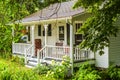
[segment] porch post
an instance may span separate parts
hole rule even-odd
[[[74,62],[73,57],[73,27],[71,23],[70,25],[70,56],[71,62],[70,60],[71,64],[71,72],[73,75],[73,60]]]
[[[33,47],[32,50],[32,56],[34,56],[35,52],[35,45],[34,47],[35,42],[34,37],[34,31],[35,25],[32,25],[31,27],[32,33],[31,31],[32,34],[31,39]]]
[[[14,53],[14,28],[12,26],[12,53]]]
[[[49,25],[44,25],[45,31],[45,47],[47,44],[47,26]]]
[[[45,31],[45,47],[47,46],[47,26],[49,25],[44,25]],[[46,56],[48,55],[47,48],[45,48],[45,57]]]

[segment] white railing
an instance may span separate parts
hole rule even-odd
[[[32,45],[30,46],[28,46],[30,47],[26,49],[25,54],[25,64],[27,64],[27,61],[30,59],[28,58],[32,58],[34,51],[33,53],[34,46]]]
[[[41,50],[37,50],[37,57],[38,61],[36,62],[40,63],[41,62],[40,59],[41,61],[44,57],[45,59],[46,47],[45,45]]]
[[[44,60],[45,58],[49,58],[53,59],[62,60],[63,56],[65,56],[66,55],[70,57],[70,47],[66,46],[54,46],[48,45],[42,48],[42,49],[37,51],[37,55],[38,63],[40,63],[40,60]],[[74,61],[80,61],[85,60],[94,59],[94,54],[89,50],[83,50],[78,47],[75,47],[73,51],[74,51],[73,55],[74,54],[73,58],[74,56]]]
[[[27,49],[33,44],[21,43],[13,43],[12,46],[12,53],[17,53],[15,54],[19,53],[17,54],[23,54],[23,56],[26,52],[26,48]]]
[[[64,46],[54,46],[48,45],[44,47],[40,50],[39,49],[37,54],[38,60],[39,63],[41,58],[42,59],[49,58],[62,60],[63,56],[68,55],[66,56],[70,56],[70,47]]]
[[[46,57],[49,57],[62,60],[63,56],[66,56],[64,55],[69,56],[70,56],[70,47],[66,46],[50,46],[48,45],[46,49],[47,52]]]
[[[74,61],[80,61],[85,60],[94,59],[94,53],[93,53],[89,50],[85,50],[78,48],[80,47],[75,47],[74,50]]]

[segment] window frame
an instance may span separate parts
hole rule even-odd
[[[38,36],[41,36],[41,25],[38,25]]]
[[[64,40],[64,36],[65,38],[64,31],[65,31],[64,26],[59,26],[59,40],[65,41]],[[61,31],[62,31],[62,32],[61,33]]]
[[[50,24],[48,24],[47,35],[48,36],[52,36],[52,25]],[[45,27],[43,30],[43,36],[45,36]]]
[[[81,27],[83,24],[82,22],[77,22],[79,23],[75,23],[75,45],[79,45],[82,41],[83,39],[83,34],[79,33],[78,32],[78,31]]]

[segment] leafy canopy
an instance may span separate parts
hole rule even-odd
[[[0,52],[7,52],[9,51],[10,53],[11,49],[12,39],[13,39],[11,34],[12,32],[12,28],[11,30],[12,26],[15,30],[19,30],[20,32],[20,29],[18,29],[19,24],[18,26],[18,24],[12,25],[14,26],[6,25],[7,24],[11,23],[9,22],[14,23],[16,21],[21,19],[28,15],[33,13],[45,7],[50,5],[51,4],[58,2],[66,1],[64,0],[1,0],[0,3]],[[20,33],[16,34],[19,35],[19,34]]]
[[[91,17],[87,19],[87,20],[82,27],[80,31],[82,31],[84,34],[84,39],[82,43],[80,44],[81,48],[86,48],[92,50],[94,52],[100,51],[99,52],[100,55],[104,54],[103,48],[104,50],[104,48],[109,46],[110,42],[110,37],[113,36],[117,36],[117,34],[119,26],[115,26],[114,24],[117,19],[118,15],[119,17],[120,11],[120,4],[119,6],[120,0],[77,0],[76,5],[75,3],[74,8],[83,7],[85,8],[86,12],[90,13],[91,15]]]

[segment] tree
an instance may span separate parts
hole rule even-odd
[[[75,3],[74,8],[82,7],[85,8],[86,12],[90,13],[91,15],[91,17],[87,19],[87,20],[84,24],[80,30],[80,32],[82,31],[84,35],[84,39],[85,38],[81,44],[80,43],[81,48],[86,48],[92,50],[94,52],[99,51],[100,56],[101,55],[104,54],[103,48],[104,50],[104,48],[109,46],[110,42],[110,37],[113,36],[117,36],[117,34],[119,26],[115,26],[114,23],[117,19],[120,14],[120,4],[119,6],[120,0],[77,0],[76,5]]]
[[[26,16],[35,12],[41,9],[50,5],[50,4],[59,3],[63,1],[66,1],[64,0],[1,0],[0,3],[0,52],[7,52],[11,51],[12,38],[13,40],[11,33],[12,33],[12,29],[10,28],[14,28],[15,30],[19,30],[21,29],[17,29],[19,25],[19,24],[12,25],[12,26],[6,24],[13,23],[18,20],[20,20]]]

